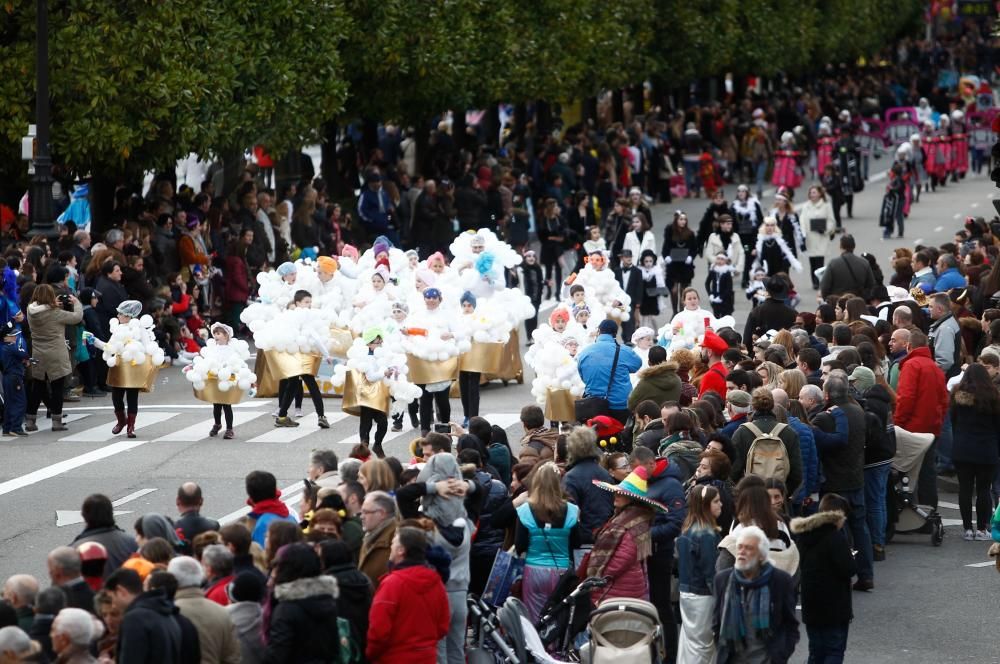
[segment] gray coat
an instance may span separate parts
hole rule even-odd
[[[36,303],[29,304],[27,311],[28,324],[31,332],[32,350],[32,359],[36,362],[31,369],[32,378],[42,380],[46,378],[51,381],[64,377],[72,373],[72,365],[66,338],[66,326],[79,324],[82,320],[83,314],[82,306],[77,300],[71,313],[60,308]]]

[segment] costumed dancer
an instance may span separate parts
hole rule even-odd
[[[694,272],[694,261],[698,253],[697,239],[690,227],[688,216],[678,209],[674,214],[672,224],[664,228],[664,236],[661,252],[665,266],[667,287],[669,291],[672,308],[672,312],[676,313],[681,308],[679,293],[689,286],[693,280]],[[651,326],[656,326],[654,321]],[[651,323],[647,319],[646,324]]]
[[[802,176],[798,169],[798,161],[802,154],[798,151],[795,136],[791,131],[785,131],[781,137],[781,145],[775,153],[772,183],[777,187],[785,187],[794,190],[801,184]]]
[[[744,262],[744,270],[741,283],[745,287],[749,284],[750,270],[752,262],[749,257],[754,248],[759,228],[763,222],[764,217],[762,207],[756,197],[751,194],[748,186],[740,184],[737,188],[737,193],[731,208],[731,214],[735,222],[736,231],[743,246],[744,256],[748,257]]]
[[[952,131],[950,117],[946,114],[942,114],[939,119],[939,126],[938,135],[942,156],[942,177],[941,186],[945,186],[947,181],[954,171],[955,164],[953,160],[954,149]]]
[[[714,316],[718,318],[734,314],[734,291],[733,280],[734,268],[730,265],[729,256],[724,252],[719,252],[715,258],[715,262],[710,269],[705,284]]]
[[[922,145],[921,134],[915,133],[910,136],[910,158],[911,170],[913,178],[911,187],[913,202],[919,202],[921,189],[929,187],[927,183],[928,179],[928,175],[926,169],[926,153]]]
[[[663,269],[659,263],[655,253],[650,250],[645,250],[640,258],[639,270],[643,281],[644,292],[639,308],[640,317],[639,324],[643,326],[653,328],[657,326],[656,320],[660,314],[660,299],[662,294],[666,292],[666,284]]]
[[[793,254],[798,258],[800,252],[805,253],[806,247],[805,238],[798,215],[795,211],[793,204],[793,192],[787,188],[781,187],[775,195],[775,204],[771,214],[778,222],[784,242],[791,248]]]
[[[931,119],[924,122],[922,131],[925,156],[925,169],[928,175],[927,186],[929,191],[934,191],[941,179],[943,171],[943,163],[942,165],[943,154],[940,142],[938,138],[935,134],[935,128]]]
[[[899,231],[899,237],[903,237],[904,209],[904,201],[906,184],[904,180],[904,167],[901,163],[897,162],[890,168],[888,181],[882,203],[880,215],[880,224],[883,228],[883,240],[891,237],[894,229],[898,223]]]
[[[479,415],[481,373],[471,371],[459,370],[459,385],[464,419],[462,428],[467,428],[470,418]],[[477,299],[473,292],[467,291],[461,297],[460,301],[463,317],[471,317],[476,313]]]
[[[322,394],[314,376],[310,374],[302,374],[279,381],[279,400],[278,413],[275,420],[275,427],[297,427],[300,423],[288,417],[288,410],[302,389],[303,382],[308,389],[317,415],[317,423],[320,428],[329,429],[330,425],[326,417]],[[297,322],[305,343],[299,345],[299,352],[320,353],[323,357],[323,361],[332,362],[333,359],[327,348],[327,342],[307,320],[305,316],[295,316],[301,310],[310,310],[312,303],[312,296],[308,291],[300,290],[294,294],[294,309],[288,313],[294,314],[291,321],[293,325]],[[280,317],[276,325],[280,323]]]
[[[952,125],[951,126],[952,148],[952,179],[957,182],[958,178],[964,178],[969,166],[969,138],[965,126],[965,115],[962,110],[956,109],[951,114]]]
[[[3,343],[0,349],[0,369],[3,375],[2,379],[4,398],[3,425],[3,436],[19,437],[28,435],[23,428],[26,408],[25,369],[29,355],[25,342],[18,325],[11,319],[4,324]]]
[[[837,165],[841,178],[841,190],[843,199],[846,204],[848,218],[853,218],[853,208],[854,194],[861,192],[864,188],[864,179],[862,175],[860,166],[861,156],[853,135],[855,130],[851,124],[849,111],[842,111],[840,115],[842,122],[839,137],[836,144]]]
[[[825,171],[828,164],[832,163],[834,155],[835,141],[832,135],[832,126],[828,118],[823,118],[820,123],[818,129],[818,135],[816,152],[817,156],[817,160],[816,169],[817,173],[820,178]]]
[[[791,248],[787,244],[783,238],[776,219],[768,216],[761,226],[753,253],[753,271],[762,270],[770,277],[780,272],[788,272],[790,267],[801,272],[801,265]]]
[[[154,368],[163,364],[164,352],[156,343],[153,331],[154,322],[151,316],[145,315],[140,318],[142,303],[134,300],[125,300],[117,308],[117,318],[110,320],[110,337],[106,343],[91,335],[87,337],[88,343],[92,343],[104,352],[102,356],[108,367],[114,367],[120,362],[138,365],[149,361]],[[126,428],[127,438],[135,438],[135,425],[138,409],[138,396],[141,388],[133,387],[118,387],[112,386],[112,401],[117,421],[111,432],[116,435]]]
[[[397,348],[401,343],[403,334],[407,333],[406,320],[410,310],[406,302],[398,301],[392,303],[391,323],[388,323],[384,330],[383,344],[388,340],[390,348]],[[407,404],[407,409],[412,429],[417,429],[419,425],[419,400],[417,399]],[[392,431],[397,432],[402,431],[404,412],[394,409]]]
[[[192,383],[195,389],[204,389],[206,380],[214,375],[219,390],[223,392],[235,389],[245,392],[250,391],[257,378],[246,365],[250,355],[249,347],[246,341],[233,338],[233,329],[229,326],[217,321],[210,328],[211,337],[190,366],[184,369],[185,378]],[[233,424],[233,409],[230,403],[212,403],[214,423],[209,432],[209,437],[216,437],[222,428],[222,416],[225,416],[226,429],[223,435],[223,439],[233,439],[235,435]]]

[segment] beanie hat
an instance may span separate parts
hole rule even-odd
[[[598,329],[600,334],[616,335],[618,331],[618,326],[616,322],[612,320],[606,319],[599,324]]]

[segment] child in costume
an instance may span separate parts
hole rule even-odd
[[[217,378],[218,388],[224,392],[234,388],[244,391],[250,390],[256,378],[247,365],[250,354],[247,342],[233,338],[232,327],[216,321],[210,328],[212,338],[194,359],[193,364],[185,369],[185,378],[194,384],[196,389],[203,389],[205,380],[213,373]],[[215,437],[221,429],[221,418],[225,414],[226,428],[223,439],[232,439],[235,435],[233,427],[233,410],[231,404],[213,403],[214,424],[209,433],[209,437]]]
[[[3,436],[26,436],[23,426],[26,407],[26,394],[24,381],[26,361],[28,357],[26,345],[17,324],[12,320],[8,320],[4,327],[3,345],[0,349],[0,369],[3,375],[4,404],[3,421]]]

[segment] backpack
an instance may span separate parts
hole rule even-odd
[[[890,425],[885,425],[879,417],[873,412],[865,410],[866,439],[865,458],[870,463],[877,463],[892,459],[896,452],[896,440],[894,427]]]
[[[675,465],[679,468],[685,478],[681,482],[685,482],[692,477],[700,462],[700,455],[704,450],[698,442],[690,440],[680,440],[669,444],[665,448],[660,451],[660,456],[666,458],[670,465]]]
[[[770,432],[764,433],[752,422],[746,422],[742,426],[747,428],[755,436],[747,452],[744,475],[754,474],[763,479],[775,478],[786,481],[790,471],[790,465],[787,450],[779,435],[786,428],[786,424],[778,422]]]

